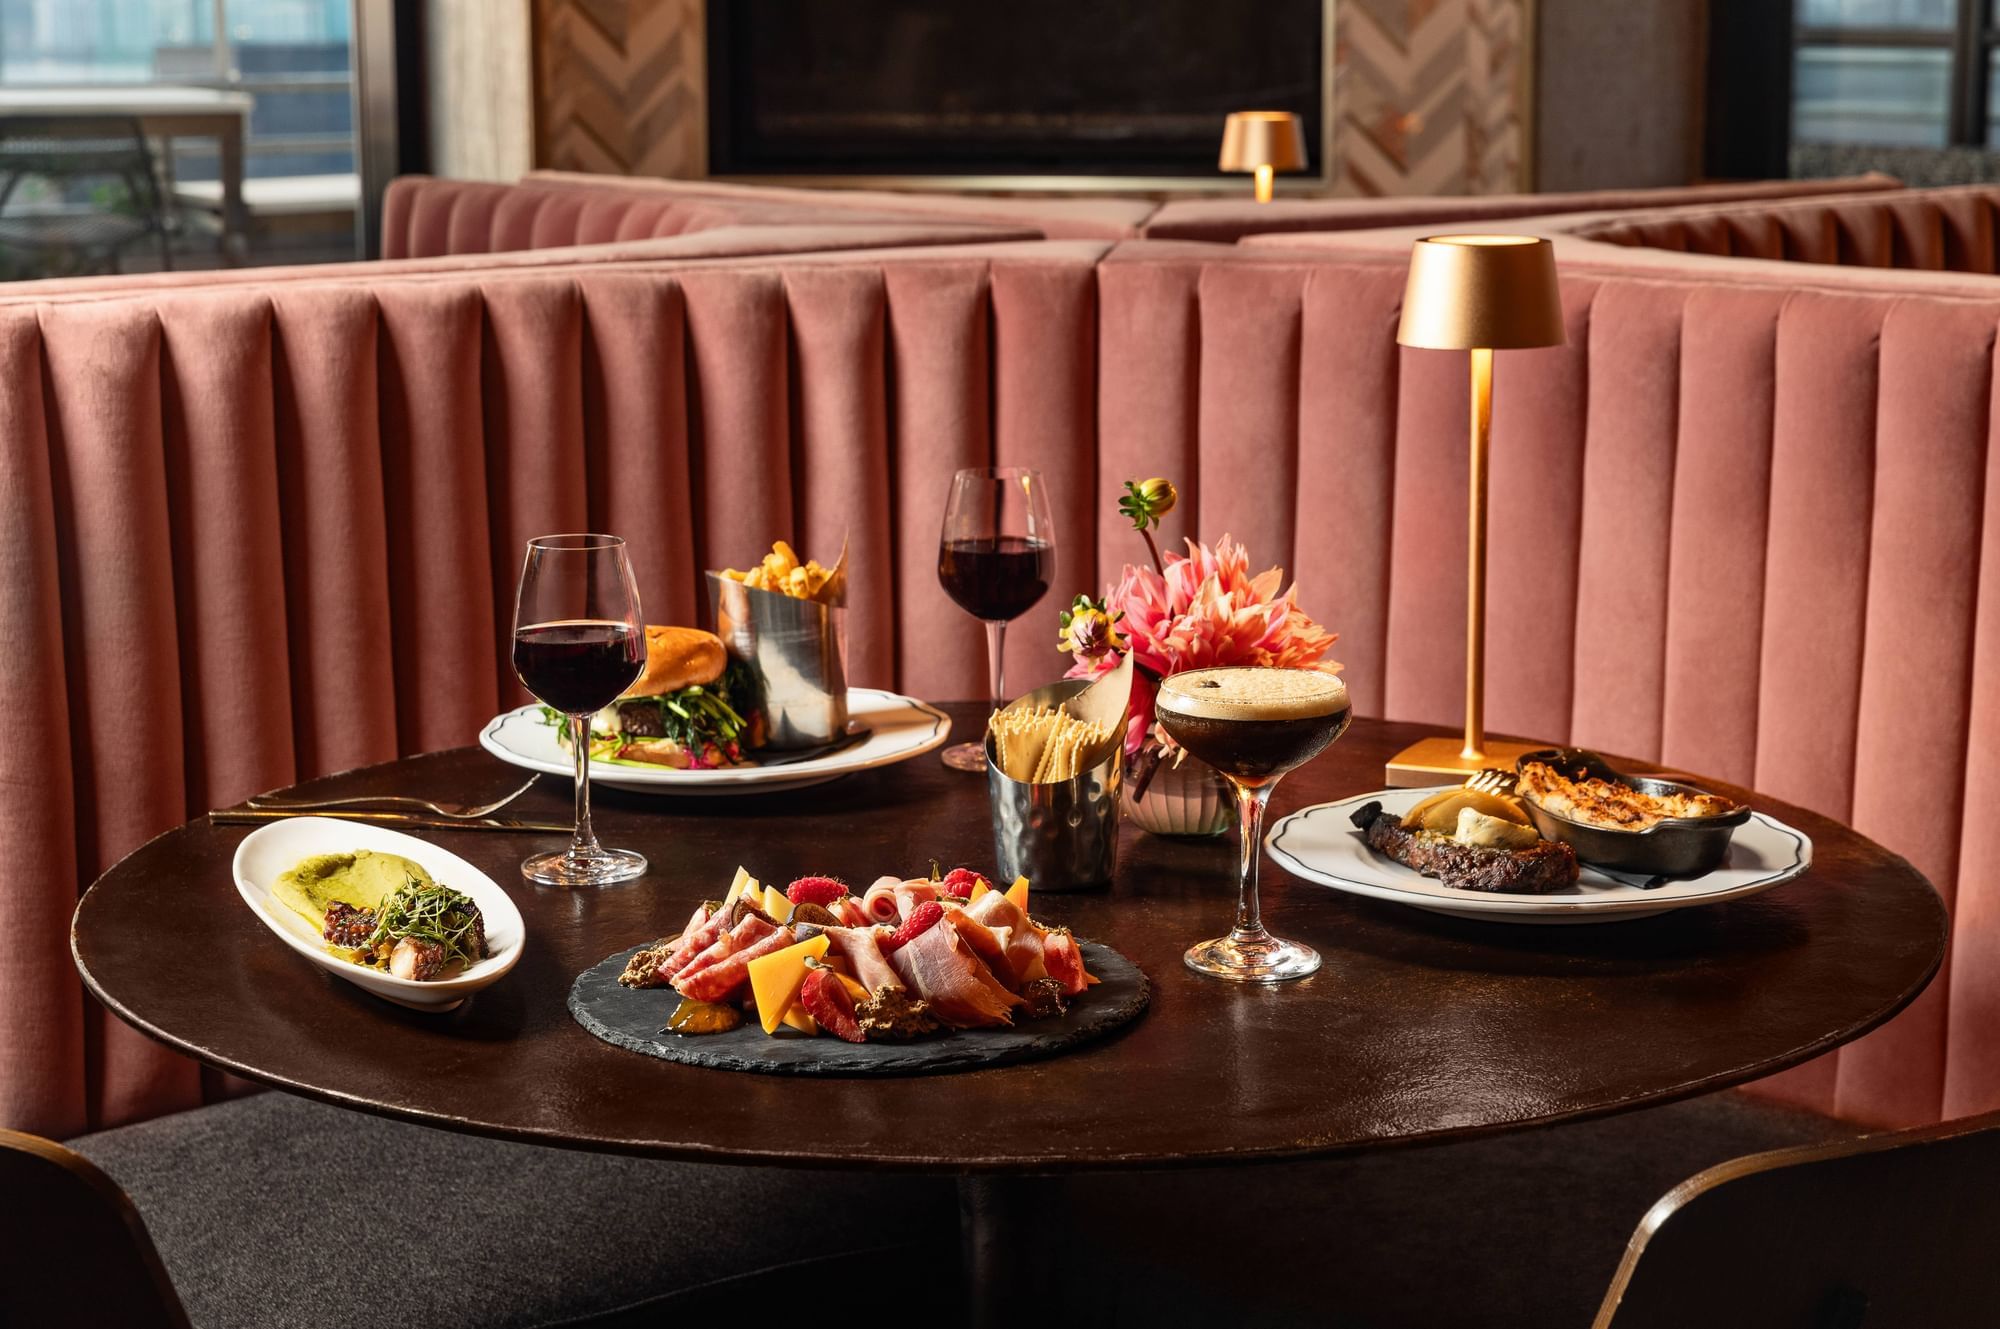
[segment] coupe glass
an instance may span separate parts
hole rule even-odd
[[[1027,612],[1045,596],[1054,575],[1055,549],[1054,524],[1043,479],[1037,471],[1026,468],[960,469],[953,479],[940,538],[939,579],[948,596],[986,625],[991,699],[997,706],[1004,698],[1004,635],[1007,622]],[[941,759],[952,769],[981,773],[987,768],[983,741],[948,746]]]
[[[1305,977],[1320,968],[1320,956],[1312,947],[1275,937],[1262,926],[1258,890],[1264,812],[1271,792],[1284,775],[1318,755],[1345,731],[1352,715],[1344,683],[1336,676],[1315,670],[1256,667],[1225,667],[1182,672],[1162,680],[1156,699],[1156,718],[1166,733],[1195,756],[1219,770],[1234,788],[1238,805],[1239,843],[1239,898],[1235,925],[1226,936],[1200,943],[1184,953],[1185,964],[1197,972],[1232,981],[1273,982]]]
[[[646,859],[637,852],[601,847],[592,830],[589,789],[590,718],[636,682],[646,660],[645,630],[638,595],[622,538],[599,534],[546,535],[529,541],[517,594],[512,659],[519,680],[544,704],[565,715],[575,758],[575,831],[569,847],[530,857],[521,864],[524,877],[538,883],[562,887],[596,886],[629,880],[647,871]]]

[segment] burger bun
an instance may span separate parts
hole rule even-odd
[[[685,627],[648,625],[645,630],[647,653],[645,668],[636,682],[622,695],[621,700],[667,695],[689,687],[713,683],[722,675],[728,662],[723,642],[712,633]]]

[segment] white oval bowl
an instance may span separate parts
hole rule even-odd
[[[232,872],[240,895],[257,915],[285,944],[326,970],[383,999],[415,1010],[441,1012],[456,1008],[465,997],[496,982],[517,964],[525,941],[525,924],[514,902],[496,882],[456,854],[418,838],[388,828],[329,817],[300,817],[265,824],[244,838],[233,857]],[[489,956],[452,978],[432,981],[409,980],[331,955],[322,937],[298,914],[271,895],[276,879],[308,857],[363,849],[400,855],[422,866],[436,881],[474,899],[484,918]]]

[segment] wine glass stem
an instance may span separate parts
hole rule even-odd
[[[1004,678],[1004,636],[1007,625],[1005,621],[989,621],[985,623],[987,635],[990,692],[991,700],[997,705],[1005,699]]]
[[[589,768],[590,727],[591,715],[569,716],[575,757],[575,828],[570,853],[573,858],[596,854],[599,848],[591,822]]]
[[[1264,812],[1274,781],[1253,788],[1232,780],[1237,800],[1240,841],[1239,848],[1239,902],[1236,922],[1230,934],[1232,940],[1239,942],[1262,941],[1270,938],[1261,922],[1258,879]]]

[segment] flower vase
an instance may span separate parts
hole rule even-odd
[[[1141,798],[1133,798],[1133,781],[1128,779],[1123,797],[1128,816],[1146,832],[1164,837],[1209,838],[1226,832],[1235,817],[1234,799],[1227,781],[1209,765],[1185,753],[1178,765],[1169,757],[1161,758]]]

